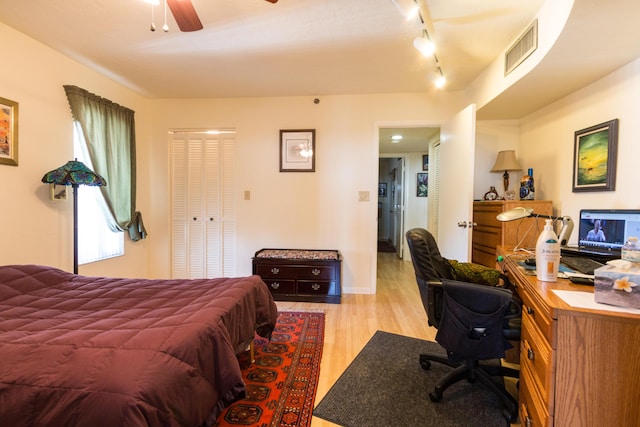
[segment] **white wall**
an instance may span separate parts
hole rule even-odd
[[[640,156],[640,122],[638,118],[640,111],[640,58],[598,81],[528,116],[521,121],[520,144],[518,150],[519,157],[525,159],[524,163],[534,168],[534,177],[536,181],[536,197],[553,201],[556,215],[571,215],[575,222],[581,208],[640,208],[640,195],[637,185],[638,181],[637,174]],[[616,191],[578,193],[572,193],[574,132],[615,118],[619,118]],[[577,232],[574,231],[570,243],[577,243]]]
[[[474,200],[482,200],[487,191],[494,185],[500,197],[504,196],[503,171],[499,173],[489,172],[495,163],[498,152],[504,150],[516,150],[516,156],[524,170],[510,172],[509,189],[516,190],[517,196],[521,176],[525,174],[527,166],[520,158],[518,147],[520,139],[520,126],[518,121],[511,120],[507,121],[478,121],[476,125],[476,143],[474,169]]]
[[[457,94],[450,95],[445,102],[432,102],[426,94],[390,94],[386,95],[353,95],[320,97],[320,104],[314,104],[312,97],[253,98],[151,101],[153,121],[151,128],[151,171],[153,216],[148,222],[153,238],[151,253],[154,277],[170,276],[170,256],[167,129],[227,127],[237,128],[237,140],[238,274],[251,274],[251,256],[262,247],[291,248],[324,248],[339,249],[343,255],[343,284],[345,292],[372,292],[375,286],[377,218],[378,148],[377,123],[429,121],[437,123],[464,106]],[[278,164],[279,129],[316,129],[316,173],[280,173]],[[358,202],[359,191],[369,191],[370,202]],[[251,191],[251,201],[242,200],[245,189]]]
[[[62,86],[66,84],[76,85],[136,111],[138,149],[141,154],[138,161],[139,184],[142,189],[139,193],[138,206],[143,213],[149,212],[148,197],[148,168],[145,158],[147,139],[141,129],[147,128],[146,100],[97,73],[0,23],[0,38],[3,42],[3,69],[0,81],[0,96],[18,102],[18,132],[19,166],[0,165],[0,208],[3,227],[0,236],[0,251],[3,264],[34,263],[56,266],[71,272],[73,264],[73,221],[72,200],[52,202],[49,198],[49,187],[40,181],[45,173],[73,159],[73,130],[71,112]],[[145,249],[147,242],[133,244],[126,239],[125,249],[127,257],[79,267],[80,274],[91,274],[95,271],[132,277],[148,275],[148,267]]]

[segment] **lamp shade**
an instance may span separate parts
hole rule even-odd
[[[80,185],[97,186],[106,186],[106,180],[94,172],[81,162],[76,160],[72,161],[69,161],[64,165],[56,169],[46,173],[42,178],[42,182],[45,183],[60,185],[69,185],[76,186]]]
[[[508,171],[523,170],[522,169],[516,158],[514,150],[507,150],[503,151],[499,151],[494,165],[490,172],[501,172]]]
[[[107,186],[106,180],[94,172],[81,162],[76,160],[73,160],[60,167],[45,174],[42,179],[43,183],[59,185],[71,185],[73,189],[74,236],[73,270],[74,274],[78,274],[78,188],[80,185],[95,186]]]

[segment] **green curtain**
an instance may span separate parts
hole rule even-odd
[[[100,188],[105,200],[109,225],[113,231],[128,231],[131,239],[135,241],[146,238],[147,233],[144,227],[141,214],[135,210],[136,192],[136,156],[134,111],[119,105],[75,86],[65,85],[64,87],[70,106],[73,119],[80,124],[94,170],[107,181],[107,185]]]

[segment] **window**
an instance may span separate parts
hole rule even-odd
[[[103,207],[105,203],[99,187],[85,186],[78,186],[78,264],[84,264],[114,257],[124,255],[124,232],[113,232],[108,225]],[[83,162],[86,166],[93,170],[94,168],[82,140],[83,136],[79,123],[75,121],[74,132],[74,154],[76,159]]]

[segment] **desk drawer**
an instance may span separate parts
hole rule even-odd
[[[543,400],[550,403],[549,411],[553,413],[552,406],[554,390],[552,382],[553,378],[554,367],[553,352],[548,342],[543,337],[536,325],[532,322],[532,318],[523,314],[522,323],[522,330],[520,360],[521,367],[527,366],[540,393]]]
[[[542,398],[537,391],[534,380],[528,366],[522,366],[520,374],[519,405],[520,426],[525,427],[553,427],[553,417],[550,416]]]
[[[550,343],[553,348],[555,348],[555,343],[553,340],[553,320],[550,313],[542,308],[530,295],[525,288],[521,287],[518,293],[520,295],[523,304],[522,309],[522,318],[527,318],[537,326],[548,343]]]

